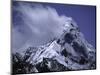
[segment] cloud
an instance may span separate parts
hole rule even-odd
[[[13,41],[12,39],[13,47],[14,49],[18,49],[22,47],[23,45],[27,43],[33,46],[37,46],[42,45],[46,43],[52,39],[56,37],[58,37],[62,34],[63,28],[63,26],[67,20],[71,19],[70,18],[65,16],[64,15],[60,16],[59,15],[56,10],[57,9],[52,8],[48,6],[44,6],[40,4],[41,5],[37,4],[39,5],[35,4],[23,3],[18,3],[18,5],[15,5],[13,8],[14,12],[13,15],[17,17],[14,18],[13,27],[12,33],[13,37],[12,35]]]

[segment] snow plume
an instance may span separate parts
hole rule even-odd
[[[46,43],[52,39],[56,37],[58,37],[62,34],[63,30],[63,24],[64,26],[65,22],[68,22],[72,19],[69,17],[64,16],[66,15],[61,15],[61,16],[57,13],[56,9],[52,8],[53,7],[44,6],[40,4],[36,4],[32,3],[34,4],[24,3],[25,2],[21,3],[13,4],[14,8],[13,6],[13,22],[12,37],[12,41],[13,47],[11,48],[16,49],[18,49],[22,47],[23,46],[25,45],[23,44],[31,44],[32,46],[36,46],[45,44]]]

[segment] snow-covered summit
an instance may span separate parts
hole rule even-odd
[[[64,28],[62,35],[59,37],[44,45],[36,47],[32,47],[32,46],[27,48],[23,55],[23,60],[26,62],[28,62],[34,66],[37,70],[32,72],[41,72],[60,71],[73,70],[86,69],[95,69],[96,67],[96,54],[95,56],[96,52],[94,48],[93,48],[91,44],[88,43],[85,39],[83,35],[80,31],[77,25],[74,21],[69,21],[71,22],[66,22],[63,26],[63,30]],[[40,70],[39,68],[45,69],[45,68],[48,70]],[[59,66],[60,70],[58,68]],[[55,66],[57,67],[52,67]]]

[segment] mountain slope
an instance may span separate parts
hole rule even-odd
[[[32,46],[27,48],[24,52],[22,56],[22,62],[26,63],[31,64],[32,67],[31,70],[29,66],[26,66],[29,68],[26,73],[44,72],[48,72],[61,71],[78,70],[89,69],[95,69],[96,67],[96,52],[94,48],[93,48],[91,44],[88,43],[85,39],[83,35],[80,31],[78,27],[75,22],[72,21],[69,23],[66,22],[63,26],[63,32],[61,36],[44,45],[36,47],[32,47]],[[23,73],[22,71],[21,73]]]

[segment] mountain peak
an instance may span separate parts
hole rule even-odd
[[[35,47],[28,46],[28,48],[24,52],[22,56],[22,62],[26,63],[26,62],[32,65],[33,66],[32,69],[36,68],[35,69],[35,70],[31,72],[47,72],[58,71],[75,70],[88,69],[92,69],[96,68],[95,63],[96,59],[95,58],[95,53],[96,53],[94,48],[86,41],[83,35],[80,31],[76,23],[72,20],[70,22],[66,22],[63,26],[63,32],[61,36],[44,45],[39,46]],[[21,48],[24,49],[26,48]],[[42,69],[44,70],[41,70]]]

